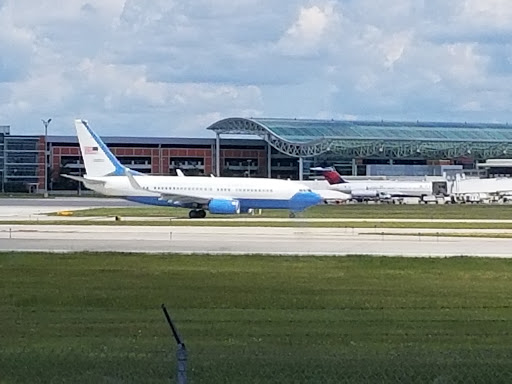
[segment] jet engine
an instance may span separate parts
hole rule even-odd
[[[240,203],[238,200],[222,199],[212,199],[208,205],[208,209],[210,213],[215,214],[240,214]]]

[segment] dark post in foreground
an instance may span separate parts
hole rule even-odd
[[[187,353],[185,345],[180,336],[164,304],[162,304],[161,307],[163,311],[167,321],[171,329],[177,344],[177,384],[186,384],[187,380],[186,372],[187,358]]]

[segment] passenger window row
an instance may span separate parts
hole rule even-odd
[[[166,191],[209,191],[226,192],[230,192],[233,190],[230,188],[222,188],[190,187],[155,187],[151,188],[147,186],[142,188],[149,191],[151,190]],[[251,192],[270,193],[274,193],[273,189],[259,189],[241,188],[237,188],[233,191],[240,192]],[[300,191],[306,191],[305,189]]]

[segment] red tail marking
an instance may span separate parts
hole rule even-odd
[[[337,171],[333,170],[328,170],[330,171],[325,171],[324,170],[323,175],[328,182],[332,185],[333,184],[339,184],[346,183],[346,181],[342,179],[342,178]]]

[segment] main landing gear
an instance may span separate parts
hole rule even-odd
[[[204,218],[206,217],[206,213],[204,209],[203,211],[202,209],[200,210],[193,210],[189,211],[189,218],[193,219],[194,218]]]

